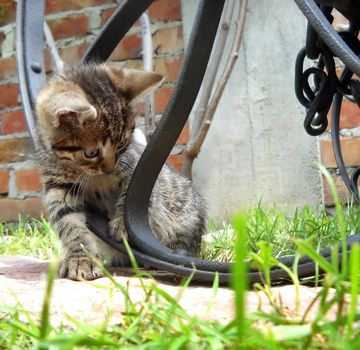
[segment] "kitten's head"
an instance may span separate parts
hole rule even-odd
[[[54,154],[59,160],[83,169],[86,173],[93,175],[111,173],[120,155],[127,147],[131,141],[134,128],[134,117],[131,112],[130,103],[150,88],[158,85],[162,81],[162,76],[156,73],[130,69],[121,69],[105,64],[97,65],[93,64],[69,68],[61,77],[57,76],[52,79],[43,87],[38,96],[36,104],[36,109],[38,120],[38,141],[43,149]]]

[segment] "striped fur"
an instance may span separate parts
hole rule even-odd
[[[43,88],[38,97],[36,107],[38,122],[37,154],[45,188],[44,204],[48,212],[48,216],[63,244],[65,256],[59,271],[60,276],[76,280],[84,279],[88,280],[103,276],[90,257],[95,257],[113,265],[127,263],[127,258],[114,250],[96,237],[86,226],[85,209],[88,205],[95,206],[110,218],[110,233],[114,239],[119,240],[126,236],[123,217],[124,202],[128,184],[144,147],[133,140],[134,120],[130,103],[147,90],[159,84],[162,78],[159,74],[125,69],[121,70],[109,65],[97,65],[93,64],[68,68],[62,76],[55,76]],[[184,249],[194,256],[199,253],[201,237],[205,230],[205,210],[200,196],[192,189],[190,181],[181,176],[165,164],[156,183],[151,197],[149,211],[149,224],[156,237],[167,246],[174,249]]]

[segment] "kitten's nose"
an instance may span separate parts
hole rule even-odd
[[[113,172],[115,165],[115,161],[112,159],[107,159],[102,162],[100,167],[103,172],[107,174],[109,174]]]

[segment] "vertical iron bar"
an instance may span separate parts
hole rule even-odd
[[[331,136],[334,154],[337,165],[343,180],[346,186],[350,193],[355,199],[360,204],[360,200],[357,188],[355,187],[348,174],[346,168],[342,155],[341,149],[340,136],[340,114],[343,96],[339,92],[334,95],[333,101],[333,105],[331,119],[332,117],[331,124]]]
[[[29,130],[33,141],[36,135],[35,126],[36,121],[33,109],[36,95],[45,81],[45,70],[43,50],[44,46],[43,30],[44,14],[44,0],[18,0],[17,6],[16,23],[16,52],[17,66],[19,81],[20,93],[25,114]]]

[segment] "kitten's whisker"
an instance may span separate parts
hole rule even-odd
[[[87,190],[86,188],[88,183],[89,175],[84,172],[84,174],[81,185],[80,194],[80,199],[84,205],[85,199],[85,195]],[[82,200],[81,198],[82,195]]]
[[[85,173],[83,188],[83,197],[82,202],[85,203],[85,193],[88,193],[88,188],[87,188],[90,182],[91,178],[91,176],[89,176],[89,175]]]
[[[78,176],[77,180],[76,178],[76,183],[73,184],[78,186],[77,187],[75,195],[75,201],[76,203],[80,203],[79,198],[79,194],[81,194],[82,190],[81,192],[82,183],[86,174],[84,171]]]

